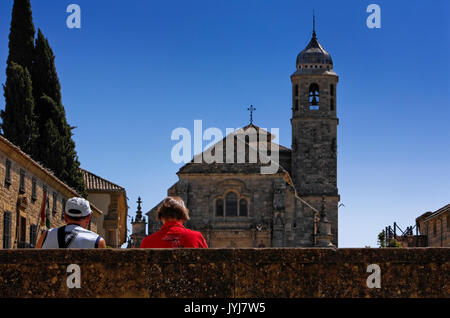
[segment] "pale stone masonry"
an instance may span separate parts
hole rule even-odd
[[[45,225],[41,226],[40,212],[43,205],[44,188],[47,192],[48,202],[45,208],[47,217],[49,217],[51,228],[64,225],[63,214],[64,206],[68,198],[79,196],[76,191],[54,176],[52,172],[46,169],[5,138],[0,135],[0,248],[34,247],[37,239],[41,232],[48,229]],[[94,214],[89,228],[96,233],[97,225],[102,213],[95,205],[91,205]]]
[[[82,169],[84,179],[88,195],[87,199],[103,211],[103,215],[98,219],[98,234],[102,236],[105,240],[107,245],[114,248],[120,248],[122,244],[126,242],[127,234],[127,222],[128,210],[126,189],[110,181],[96,175],[86,170]]]
[[[185,224],[188,227],[202,232],[210,247],[325,247],[338,244],[338,203],[340,199],[337,186],[337,90],[338,76],[333,70],[333,63],[330,55],[318,41],[314,30],[312,39],[306,48],[298,55],[295,73],[291,75],[292,89],[292,149],[274,143],[275,136],[267,134],[268,149],[279,149],[279,164],[274,174],[261,174],[261,159],[254,163],[248,162],[250,149],[258,149],[263,139],[252,142],[251,136],[260,133],[262,129],[251,122],[248,126],[242,128],[241,136],[231,134],[223,139],[223,157],[227,158],[225,145],[229,138],[233,138],[235,146],[238,139],[245,140],[245,163],[210,163],[193,161],[183,166],[178,172],[179,181],[168,190],[168,195],[176,195],[182,197],[190,212],[191,219]],[[148,229],[150,234],[158,230],[162,224],[155,219],[158,205],[148,212]],[[237,158],[237,149],[234,147],[232,157]],[[287,130],[280,129],[282,134]]]
[[[427,212],[423,214],[416,219],[416,223],[419,229],[420,234],[426,236],[427,245],[425,246],[432,247],[450,247],[450,203],[434,212]]]

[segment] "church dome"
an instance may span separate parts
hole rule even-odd
[[[313,35],[311,40],[305,49],[298,54],[296,63],[297,69],[310,68],[319,68],[332,69],[333,65],[332,59],[330,54],[324,49],[317,39],[315,31],[313,31]]]

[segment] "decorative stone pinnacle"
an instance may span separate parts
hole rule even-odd
[[[141,204],[142,202],[141,197],[138,197],[138,202],[137,200],[138,206],[136,214],[136,219],[134,220],[138,221],[141,221],[142,219],[142,215]]]

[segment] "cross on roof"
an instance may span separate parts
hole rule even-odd
[[[250,124],[254,123],[253,122],[253,113],[256,109],[253,105],[250,105],[249,109],[248,107],[248,111],[250,111]]]

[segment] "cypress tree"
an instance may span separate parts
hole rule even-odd
[[[83,196],[87,196],[83,177],[75,148],[75,144],[72,138],[72,129],[67,123],[64,108],[48,96],[44,95],[38,101],[36,105],[45,116],[41,116],[39,120],[39,135],[34,145],[33,157],[44,164],[48,168],[52,170],[56,176],[79,192]]]
[[[72,127],[67,126],[65,138],[66,142],[66,171],[67,175],[66,179],[68,184],[72,186],[79,193],[84,197],[87,197],[87,193],[82,171],[81,172],[79,159],[77,153],[75,149],[76,145],[72,138],[73,134],[72,131]]]
[[[9,55],[7,61],[8,66],[12,61],[27,69],[30,73],[33,59],[33,55],[35,31],[32,16],[31,5],[29,0],[15,0],[13,5],[11,25],[9,37]]]
[[[35,29],[32,18],[30,0],[14,0],[9,41],[9,54],[7,62],[7,80],[4,86],[4,94],[6,102],[5,110],[1,111],[0,115],[3,121],[1,125],[4,136],[45,166],[53,171],[56,176],[79,192],[83,197],[87,195],[83,178],[73,139],[72,128],[68,125],[61,97],[61,89],[54,62],[55,57],[48,41],[39,29],[35,47],[34,42]]]
[[[38,123],[39,137],[36,143],[34,151],[34,157],[54,172],[57,177],[75,189],[82,195],[86,196],[85,186],[83,177],[75,148],[75,144],[72,138],[72,127],[67,123],[65,110],[61,100],[61,88],[55,65],[55,57],[49,43],[40,30],[38,30],[38,36],[36,40],[33,62],[32,74],[33,86],[33,93],[36,101],[35,114]]]
[[[34,61],[31,73],[33,82],[33,94],[36,101],[44,95],[49,97],[58,104],[61,105],[62,103],[60,90],[61,88],[55,65],[55,57],[47,39],[45,38],[40,29],[38,29],[38,35],[36,41],[33,60]]]
[[[3,87],[6,104],[5,109],[1,111],[0,116],[2,120],[1,128],[5,137],[18,146],[25,152],[30,153],[36,132],[36,127],[33,116],[34,106],[34,102],[32,93],[31,70],[33,58],[35,29],[32,18],[31,5],[29,0],[15,0],[13,5],[10,31],[9,38],[9,51],[6,74],[7,76],[6,83]]]
[[[33,153],[35,158],[53,171],[57,177],[63,175],[66,167],[66,162],[64,159],[64,138],[61,137],[61,133],[64,129],[64,119],[60,109],[58,106],[50,97],[44,95],[37,101],[36,106],[40,108],[47,116],[45,117],[41,116],[39,119],[39,135],[34,146]]]
[[[6,103],[5,110],[1,110],[2,126],[4,136],[13,143],[21,148],[25,152],[30,154],[37,136],[37,129],[34,116],[34,99],[32,93],[32,86],[31,77],[27,69],[12,61],[7,68],[7,79],[4,88],[4,95]]]

